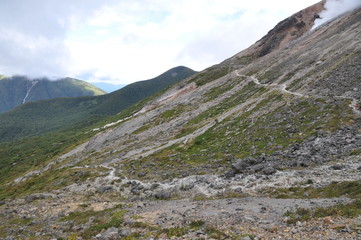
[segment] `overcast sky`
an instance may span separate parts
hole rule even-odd
[[[17,0],[0,0],[0,74],[11,76],[15,74],[32,76],[63,77],[68,76],[90,81],[102,81],[125,84],[154,77],[175,66],[183,65],[198,71],[217,63],[233,55],[252,44],[263,36],[281,20],[306,7],[318,2],[317,0],[176,0]]]

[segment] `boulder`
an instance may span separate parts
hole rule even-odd
[[[45,195],[41,194],[30,194],[32,195],[28,195],[25,199],[26,202],[29,203],[39,199],[45,199]]]
[[[113,187],[111,186],[102,186],[98,188],[97,191],[99,193],[103,193],[108,191],[112,191],[113,189]]]
[[[131,235],[132,233],[130,229],[126,228],[124,230],[123,228],[120,232],[121,237],[125,237]]]
[[[96,235],[96,239],[101,240],[116,240],[120,238],[121,237],[119,228],[111,227],[104,232]]]
[[[341,170],[346,166],[343,165],[337,164],[330,167],[330,168],[334,170]]]
[[[245,171],[246,171],[247,168],[257,162],[255,160],[254,158],[247,158],[245,159],[238,159],[233,162],[232,167],[232,171],[233,169],[235,173],[241,173]]]
[[[252,170],[255,172],[259,172],[265,168],[264,164],[258,164],[256,165],[251,167],[251,171]]]
[[[159,192],[154,195],[156,199],[164,200],[169,199],[171,198],[171,194],[168,192],[162,191],[160,192]]]
[[[268,167],[266,168],[261,172],[265,175],[271,175],[277,172],[276,171],[275,169],[271,167]]]

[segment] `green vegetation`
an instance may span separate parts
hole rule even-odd
[[[106,209],[102,211],[93,211],[93,210],[78,212],[72,212],[67,216],[63,217],[60,221],[73,221],[77,225],[83,224],[89,222],[90,217],[94,219],[91,223],[90,227],[84,231],[78,234],[85,239],[89,239],[94,236],[98,233],[103,229],[105,230],[109,228],[114,227],[119,228],[123,224],[124,220],[124,216],[127,212],[123,209],[119,209],[119,205],[115,207],[110,209]],[[72,234],[68,236],[75,235]]]
[[[357,200],[352,203],[348,204],[339,204],[334,206],[328,207],[322,207],[314,209],[310,209],[300,208],[293,212],[294,211],[289,211],[284,214],[289,217],[289,221],[288,219],[287,223],[292,224],[297,222],[298,221],[307,221],[313,218],[320,218],[329,216],[333,216],[356,217],[360,215],[361,215],[361,200]]]
[[[168,238],[175,237],[180,237],[188,233],[189,229],[188,228],[180,227],[176,227],[172,228],[167,228],[162,230],[161,233],[165,233]]]
[[[226,99],[219,104],[210,108],[207,110],[201,113],[184,125],[180,132],[176,137],[184,136],[192,132],[198,128],[201,123],[205,123],[206,121],[213,120],[217,121],[217,116],[222,114],[226,111],[244,102],[251,97],[255,97],[267,91],[268,90],[262,87],[258,89],[253,82],[250,82],[243,88],[237,92],[232,96]]]
[[[345,196],[350,198],[357,199],[353,202],[348,204],[339,204],[334,206],[328,207],[322,207],[314,209],[308,209],[300,208],[295,211],[289,211],[284,214],[289,217],[288,223],[292,224],[298,221],[305,221],[309,220],[313,218],[319,218],[329,216],[333,216],[356,217],[361,215],[361,182],[357,181],[353,181],[351,182],[334,182],[324,187],[319,188],[298,186],[296,187],[276,189],[272,191],[272,195],[281,198],[331,198]],[[306,184],[310,184],[313,182],[307,181]]]
[[[258,76],[259,81],[266,84],[274,82],[277,79],[283,74],[280,67],[274,67],[276,68],[271,68],[271,69],[264,73],[260,76]]]
[[[219,78],[224,76],[229,73],[229,69],[230,70],[228,66],[215,65],[203,71],[195,76],[191,81],[196,83],[198,85],[196,86],[201,86],[205,84],[213,81]]]
[[[263,153],[270,154],[285,149],[294,144],[299,143],[320,131],[332,132],[345,125],[352,124],[353,119],[348,106],[348,101],[337,101],[332,105],[321,99],[303,98],[288,102],[284,95],[277,91],[266,92],[269,90],[262,87],[256,87],[254,83],[250,82],[245,87],[229,98],[201,113],[183,126],[176,138],[188,135],[207,123],[214,122],[214,126],[201,135],[185,144],[176,144],[151,155],[132,162],[125,163],[125,167],[130,170],[132,165],[138,169],[151,163],[155,174],[148,174],[145,178],[168,178],[177,177],[185,171],[189,174],[219,173],[218,170],[223,171],[222,166],[228,166],[233,159],[259,155]],[[245,101],[265,93],[263,100],[257,103],[250,103],[242,108],[237,116],[231,116],[218,123],[217,117],[233,107]],[[132,176],[136,177],[137,171],[132,171]],[[156,174],[165,170],[167,169],[166,174]],[[260,111],[264,114],[259,115]]]
[[[105,92],[98,88],[84,81],[79,80],[71,78],[60,79],[56,81],[52,81],[45,79],[35,79],[36,84],[30,80],[25,77],[16,76],[9,78],[3,78],[0,83],[0,113],[7,111],[17,106],[22,104],[28,90],[31,88],[31,90],[26,98],[26,102],[57,98],[66,97],[94,96],[99,95],[105,94]]]
[[[210,235],[210,238],[217,239],[228,239],[232,237],[230,236],[224,232],[214,227],[210,226],[208,226],[205,230],[206,233]]]
[[[91,135],[86,133],[71,131],[48,134],[43,136],[30,138],[17,141],[13,143],[0,144],[0,182],[6,182],[11,180],[31,169],[35,169],[39,166],[45,166],[46,163],[50,161],[56,156],[62,152],[69,149],[88,137]]]
[[[160,228],[144,222],[137,221],[127,224],[126,226],[132,228],[132,233],[121,239],[137,239],[141,238],[154,237],[158,238],[166,236],[168,238],[177,237],[181,237],[187,234],[201,229],[210,235],[215,239],[240,239],[235,236],[231,236],[220,230],[214,227],[209,225],[203,220],[196,220],[194,221],[182,226],[167,228]],[[91,211],[73,212],[59,220],[62,222],[73,221],[76,226],[90,222],[90,227],[79,233],[71,233],[70,229],[68,237],[82,237],[86,239],[89,239],[104,229],[105,230],[112,227],[121,228],[125,226],[124,222],[126,211],[117,207],[100,211]],[[94,219],[91,222],[90,219]]]
[[[287,188],[277,188],[272,191],[272,195],[278,198],[331,198],[345,196],[357,199],[361,199],[361,182],[357,181],[353,181],[351,182],[334,182],[324,187],[318,188],[310,187],[312,186],[306,187],[298,186]],[[312,183],[307,183],[310,184]]]
[[[162,113],[155,118],[150,122],[140,127],[140,128],[133,132],[135,134],[145,131],[151,128],[160,124],[168,122],[180,116],[181,114],[190,109],[190,106],[187,106],[183,104],[179,104],[174,108],[166,111]]]
[[[115,115],[128,107],[177,82],[195,73],[191,69],[183,67],[178,67],[170,70],[155,78],[150,80],[133,83],[113,93],[100,96],[73,98],[66,98],[47,100],[29,103],[20,106],[13,110],[0,115],[0,142],[9,142],[26,137],[37,136],[51,132],[65,130],[71,127],[76,126],[87,127],[107,117]],[[17,91],[21,90],[20,86]]]
[[[217,86],[211,89],[205,95],[204,94],[205,98],[204,102],[212,100],[220,96],[224,93],[230,90],[238,84],[239,84],[239,81],[231,81],[233,82],[228,82],[225,84],[221,86]],[[243,81],[243,78],[242,79]]]
[[[87,169],[89,168],[79,168],[73,169],[68,167],[66,168],[48,170],[42,174],[33,176],[29,179],[17,184],[6,185],[0,186],[0,199],[11,197],[16,197],[25,196],[35,192],[46,192],[65,187],[71,184],[76,183],[84,182],[88,179],[94,179],[102,175],[102,168]]]

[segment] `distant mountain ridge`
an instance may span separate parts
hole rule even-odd
[[[107,92],[107,93],[111,93],[112,92],[120,89],[125,86],[127,85],[125,84],[115,84],[103,82],[90,82],[90,83],[99,88]]]
[[[35,79],[31,80],[23,76],[15,76],[7,78],[0,78],[0,113],[8,111],[19,105],[29,102],[56,98],[67,97],[93,96],[105,94],[106,92],[98,88],[91,84],[84,81],[72,78],[66,78],[53,81],[49,80],[46,78]]]
[[[119,90],[106,95],[71,98],[60,98],[40,101],[27,103],[0,115],[0,142],[5,142],[24,137],[40,135],[52,131],[73,127],[81,122],[91,123],[99,120],[105,117],[114,115],[137,102],[163,89],[192,75],[196,72],[186,67],[180,66],[171,69],[153,79],[141,81],[130,84]]]

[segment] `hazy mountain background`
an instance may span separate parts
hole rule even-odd
[[[89,96],[93,96],[105,94],[106,92],[87,82],[72,78],[67,78],[56,80],[49,80],[45,78],[39,79],[29,79],[23,76],[14,76],[9,78],[5,77],[0,79],[0,113],[11,110],[15,107],[28,102],[55,98]]]

